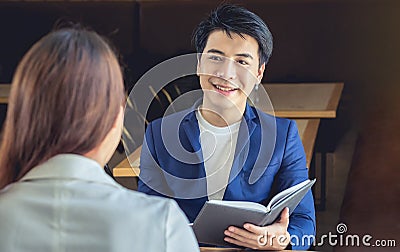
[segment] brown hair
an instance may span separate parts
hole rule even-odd
[[[99,145],[112,127],[124,99],[124,91],[122,73],[115,55],[108,44],[95,32],[74,28],[69,28],[52,32],[33,45],[20,62],[15,73],[12,83],[7,115],[3,131],[3,138],[0,149],[0,188],[18,180],[34,167],[56,155],[62,153],[84,154]]]

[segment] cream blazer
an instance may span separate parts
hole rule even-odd
[[[177,205],[175,201],[147,195],[126,189],[118,184],[106,174],[100,165],[95,161],[79,155],[69,154],[62,154],[54,157],[33,169],[19,181],[8,186],[0,191],[0,251],[88,251],[105,251],[110,252],[139,251],[166,251],[181,252],[199,251],[198,244],[186,218]]]

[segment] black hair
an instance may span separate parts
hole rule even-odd
[[[252,12],[240,6],[229,4],[221,5],[211,12],[209,16],[200,23],[193,33],[193,40],[197,53],[202,53],[205,47],[210,33],[216,30],[222,30],[231,38],[231,33],[235,33],[243,37],[243,33],[254,38],[257,42],[259,46],[259,53],[260,65],[267,63],[272,53],[273,43],[272,35],[264,21],[258,16]]]

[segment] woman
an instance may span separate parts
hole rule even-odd
[[[123,120],[124,91],[121,70],[115,55],[105,41],[94,32],[70,28],[53,32],[38,41],[25,55],[17,68],[13,79],[7,115],[4,127],[0,158],[0,203],[0,251],[56,251],[60,250],[83,251],[198,251],[197,242],[184,216],[174,201],[151,197],[125,189],[112,180],[102,169],[114,152],[120,139]]]

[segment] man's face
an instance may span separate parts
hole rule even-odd
[[[259,67],[258,43],[253,37],[243,34],[243,37],[235,33],[231,33],[231,38],[224,31],[218,30],[210,33],[206,45],[199,61],[197,72],[200,78],[200,84],[204,93],[203,105],[211,106],[216,109],[224,109],[235,108],[243,111],[249,94],[257,83],[261,81],[264,72],[265,64],[263,64]]]

